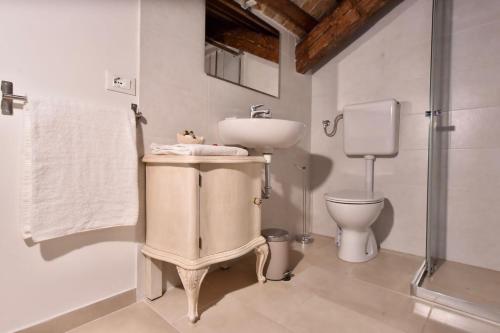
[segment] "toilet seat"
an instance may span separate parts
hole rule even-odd
[[[360,190],[351,190],[347,189],[325,194],[325,198],[327,201],[339,203],[352,204],[372,204],[382,202],[384,201],[384,197],[383,193],[379,192],[368,192]]]

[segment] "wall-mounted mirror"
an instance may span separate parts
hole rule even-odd
[[[208,75],[273,96],[278,97],[280,72],[279,59],[280,36],[279,31],[251,12],[242,8],[233,0],[206,0],[206,9],[205,50],[205,71]]]

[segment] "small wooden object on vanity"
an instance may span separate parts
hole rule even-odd
[[[146,258],[146,298],[155,299],[162,295],[162,280],[161,261],[175,264],[188,298],[188,318],[194,323],[198,318],[198,296],[201,285],[210,265],[239,257],[253,250],[257,256],[256,272],[258,281],[262,283],[266,281],[262,271],[269,252],[265,239],[261,235],[261,172],[265,162],[264,157],[254,156],[194,156],[146,155],[143,160],[146,164],[146,208],[147,220],[146,243],[142,250]]]

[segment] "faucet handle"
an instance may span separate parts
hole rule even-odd
[[[254,105],[251,105],[250,108],[251,111],[255,111],[259,108],[264,106],[264,104],[258,104]]]

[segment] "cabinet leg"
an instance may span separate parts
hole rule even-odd
[[[195,270],[188,270],[177,266],[177,270],[185,290],[187,296],[188,302],[188,317],[191,322],[196,322],[199,317],[198,314],[198,303],[199,293],[202,282],[208,271],[209,267],[204,268]]]
[[[264,268],[269,252],[268,244],[266,243],[261,245],[254,249],[257,257],[256,267],[256,271],[258,280],[260,283],[264,283],[266,280],[266,278],[263,273]]]
[[[162,288],[162,261],[152,258],[148,256],[145,256],[145,270],[146,268],[145,277],[145,295],[148,299],[152,300],[162,296],[163,291]]]

